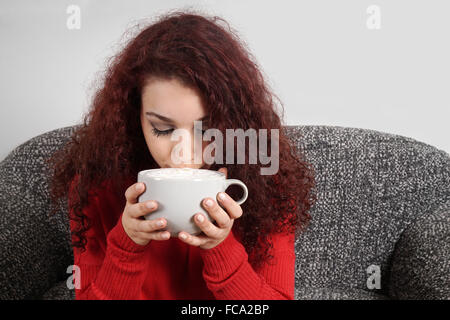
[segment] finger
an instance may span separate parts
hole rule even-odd
[[[227,168],[225,167],[221,167],[223,168],[218,169],[218,171],[224,173],[225,174],[225,178],[227,178]]]
[[[145,232],[137,232],[136,235],[140,238],[146,240],[158,240],[156,241],[168,240],[170,237],[170,232],[166,231],[160,231],[156,232],[149,232],[151,233]]]
[[[221,234],[222,234],[221,230],[210,221],[204,215],[200,213],[199,213],[195,215],[195,221],[197,225],[205,234],[207,236],[211,238],[216,239],[220,238]]]
[[[216,221],[216,222],[220,228],[228,228],[231,222],[231,220],[229,214],[220,207],[217,203],[217,202],[210,198],[206,198],[203,203],[205,208],[208,212],[212,219]]]
[[[137,221],[136,230],[138,232],[143,232],[148,233],[156,231],[166,227],[166,220],[162,218],[158,219],[148,220],[135,220]]]
[[[129,206],[129,214],[134,218],[139,218],[157,210],[158,206],[158,205],[157,201],[153,200],[149,200],[149,201],[133,204]]]
[[[218,193],[217,198],[218,203],[223,206],[223,207],[229,215],[231,219],[237,219],[241,217],[243,213],[243,211],[240,205],[235,202],[231,197],[224,192],[220,192],[222,193]]]
[[[144,183],[140,182],[138,183],[136,183],[127,188],[127,189],[125,192],[125,197],[128,203],[133,204],[137,203],[137,199],[139,195],[140,195],[144,192],[146,188]]]
[[[190,234],[186,232],[181,232],[178,234],[178,238],[182,241],[190,245],[195,246],[200,246],[204,244],[208,241],[208,237],[207,237],[203,235],[195,236]]]

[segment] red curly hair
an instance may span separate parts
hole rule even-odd
[[[246,144],[246,164],[213,164],[209,169],[216,170],[226,166],[229,178],[236,178],[245,182],[249,191],[249,199],[241,205],[244,215],[234,223],[233,232],[237,232],[249,255],[249,260],[255,268],[271,258],[270,250],[273,246],[268,239],[269,233],[288,232],[297,234],[305,228],[311,218],[309,211],[315,200],[313,191],[315,184],[313,169],[302,157],[286,136],[279,117],[276,112],[273,96],[255,60],[226,21],[217,16],[211,17],[198,13],[178,11],[164,14],[129,41],[108,66],[101,87],[95,94],[89,113],[84,116],[84,122],[73,134],[70,141],[48,161],[54,169],[51,179],[51,196],[53,205],[69,194],[69,185],[75,180],[73,201],[69,202],[70,217],[78,226],[72,231],[73,246],[84,249],[87,241],[85,235],[91,224],[82,209],[87,205],[89,191],[100,186],[103,181],[112,179],[116,196],[123,196],[127,187],[124,183],[128,177],[137,177],[138,171],[159,167],[149,152],[140,124],[141,90],[150,76],[163,79],[177,79],[185,86],[198,89],[209,115],[208,127],[219,129],[225,138],[225,129],[268,129],[279,129],[279,171],[274,175],[260,175],[261,164],[249,164],[248,149]],[[240,196],[240,188],[226,190],[235,200]],[[271,146],[269,135],[267,145]]]

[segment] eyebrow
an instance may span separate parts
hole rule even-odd
[[[154,112],[146,112],[146,115],[152,116],[151,115],[155,116],[161,120],[162,120],[169,123],[173,124],[176,122],[171,119],[164,116],[158,114]],[[197,120],[195,121],[202,121],[207,119],[208,117],[209,116],[204,116],[204,117]]]

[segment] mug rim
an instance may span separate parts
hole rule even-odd
[[[143,170],[138,173],[139,176],[141,176],[149,178],[162,178],[160,177],[156,177],[148,176],[147,173],[154,171],[161,171],[175,169],[186,169],[189,171],[193,170],[197,171],[201,171],[206,172],[204,171],[212,172],[216,174],[216,176],[210,176],[198,177],[195,179],[210,180],[214,180],[225,179],[225,174],[219,171],[212,170],[208,169],[204,169],[184,168],[152,168],[154,169],[149,169]],[[163,179],[180,180],[186,180],[185,178],[175,177],[166,177]]]

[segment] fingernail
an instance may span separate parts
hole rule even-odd
[[[225,200],[226,199],[226,195],[223,193],[219,193],[219,197],[221,200]]]
[[[211,207],[213,205],[213,201],[210,199],[208,199],[205,204],[206,206]]]
[[[164,222],[160,220],[160,221],[157,222],[157,226],[160,227],[162,227],[164,224]]]
[[[183,233],[184,234],[180,234],[180,238],[184,240],[188,237]]]
[[[198,216],[197,214],[197,219],[199,222],[203,222],[204,220],[204,219],[203,215],[199,214]]]
[[[146,207],[150,209],[152,209],[156,207],[155,203],[153,202],[148,202],[147,204],[146,202]]]
[[[143,184],[142,183],[138,183],[136,186],[136,190],[139,191],[141,191],[143,188]]]

